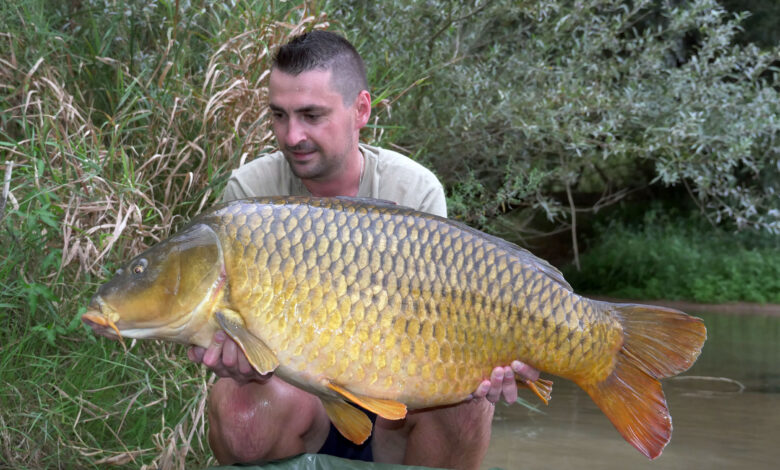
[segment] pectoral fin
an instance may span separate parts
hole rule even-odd
[[[324,399],[323,397],[322,402],[327,414],[334,426],[338,429],[341,434],[355,444],[360,444],[364,443],[371,433],[373,425],[371,421],[364,412],[342,400],[336,399]]]
[[[219,310],[215,315],[217,321],[226,333],[237,343],[244,353],[250,363],[259,373],[264,374],[271,372],[280,364],[274,353],[263,341],[255,336],[246,329],[243,319],[237,312],[229,310]]]

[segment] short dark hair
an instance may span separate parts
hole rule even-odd
[[[345,105],[352,104],[361,90],[369,90],[364,62],[352,44],[343,37],[335,33],[319,30],[313,31],[296,36],[287,43],[279,48],[273,59],[272,67],[290,75],[297,75],[303,72],[319,69],[332,70],[331,84],[342,96]]]

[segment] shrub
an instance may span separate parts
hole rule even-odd
[[[713,220],[780,233],[780,197],[774,187],[779,176],[777,139],[779,106],[776,70],[772,65],[780,48],[763,51],[754,45],[733,45],[742,17],[731,17],[713,0],[677,2],[603,0],[516,2],[509,0],[465,3],[445,0],[422,2],[396,0],[375,3],[351,2],[342,11],[363,21],[350,23],[370,63],[393,69],[388,76],[408,83],[425,76],[425,80],[396,102],[389,122],[392,132],[385,137],[430,163],[446,183],[452,215],[480,226],[506,210],[528,207],[563,225],[575,223],[576,211],[597,209],[644,185],[685,186]],[[585,194],[602,194],[602,198],[585,205]]]
[[[588,249],[581,258],[581,270],[569,266],[564,269],[567,278],[576,289],[585,292],[631,299],[670,299],[714,303],[737,301],[768,303],[780,303],[780,239],[774,235],[745,232],[737,234],[721,229],[713,229],[704,218],[696,212],[688,213],[656,204],[639,220],[625,217],[598,223]]]

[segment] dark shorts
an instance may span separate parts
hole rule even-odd
[[[329,433],[325,442],[318,452],[318,454],[325,454],[352,460],[358,460],[362,461],[373,462],[373,456],[371,448],[372,437],[370,437],[362,444],[358,445],[353,443],[341,435],[341,434],[331,422]],[[376,415],[366,411],[373,425],[376,420]]]

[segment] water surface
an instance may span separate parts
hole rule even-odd
[[[697,363],[683,375],[662,381],[673,420],[672,440],[658,459],[649,461],[625,441],[587,395],[571,382],[554,377],[553,397],[548,407],[538,403],[529,392],[522,392],[522,397],[538,407],[538,412],[518,405],[508,406],[498,404],[491,443],[483,468],[524,469],[649,469],[656,470],[679,469],[780,469],[780,317],[701,314],[708,329],[708,340]]]

